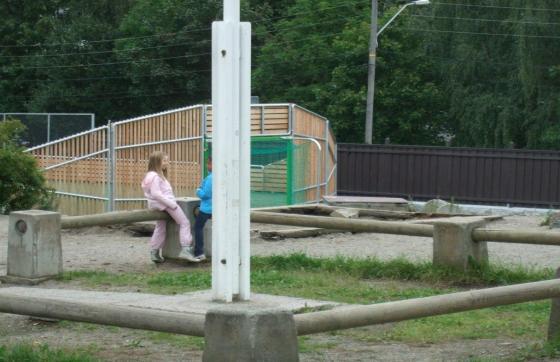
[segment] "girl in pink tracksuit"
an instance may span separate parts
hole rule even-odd
[[[196,262],[200,261],[193,255],[192,239],[189,221],[184,213],[177,203],[171,186],[166,178],[167,174],[168,158],[162,151],[156,151],[150,155],[148,167],[148,172],[145,176],[141,185],[148,202],[149,209],[153,209],[166,211],[179,225],[179,234],[182,250],[179,256],[191,261]],[[152,237],[150,241],[151,251],[151,260],[155,263],[160,263],[165,260],[160,255],[160,250],[163,246],[165,242],[166,232],[166,220],[158,220]]]

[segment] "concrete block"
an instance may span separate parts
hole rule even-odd
[[[332,217],[346,218],[355,219],[359,218],[359,210],[355,209],[338,209],[334,211],[329,215]]]
[[[473,229],[483,226],[487,221],[483,220],[471,221],[473,220],[450,219],[450,220],[434,222],[433,251],[433,261],[434,265],[441,265],[450,266],[464,271],[468,270],[470,258],[481,264],[488,263],[488,251],[486,242],[474,242],[471,237]]]
[[[179,237],[179,226],[171,219],[167,224],[166,241],[162,250],[162,255],[166,258],[174,259],[178,258],[181,248]],[[200,205],[200,198],[189,197],[177,199],[177,203],[185,213],[191,225],[191,233],[193,237],[193,243],[194,241],[194,226],[195,220],[194,209]],[[205,243],[204,248],[204,252],[207,257],[211,257],[212,233],[212,224],[211,220],[208,220],[204,229],[204,239]]]
[[[427,201],[422,212],[426,213],[450,214],[459,214],[464,212],[457,204],[447,202],[443,200],[439,199],[434,199]]]
[[[2,278],[4,282],[23,284],[36,284],[40,282],[60,275],[63,270],[61,239],[61,215],[56,212],[37,210],[11,212],[9,218],[7,264],[7,276]]]
[[[239,361],[256,362],[286,362],[299,361],[297,333],[292,312],[279,310],[251,310],[246,306],[245,310],[238,308],[226,308],[210,310],[206,315],[205,326],[205,348],[203,356],[203,362],[235,362]]]
[[[203,228],[204,238],[204,253],[207,257],[211,257],[212,255],[212,219],[209,219],[206,223],[204,229]]]
[[[166,258],[175,259],[173,258],[178,258],[181,248],[179,237],[179,228],[174,220],[167,221],[166,241],[162,250],[162,255]],[[195,218],[194,213],[194,209],[200,204],[200,200],[197,198],[187,197],[189,198],[183,198],[177,199],[177,203],[182,209],[191,225],[191,233],[194,234],[194,222]]]

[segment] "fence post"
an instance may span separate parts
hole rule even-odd
[[[63,270],[61,240],[61,213],[39,210],[10,212],[8,235],[7,270],[7,276],[0,278],[5,282],[9,283],[33,285],[61,274]]]
[[[484,220],[478,220],[474,221],[457,218],[455,220],[434,222],[433,241],[433,265],[439,265],[450,266],[463,271],[467,271],[469,267],[469,259],[473,259],[476,263],[483,264],[488,263],[488,252],[486,242],[477,242],[473,241],[471,236],[474,229],[482,226],[487,222]]]
[[[202,105],[201,113],[202,119],[201,132],[200,137],[201,135],[200,148],[200,173],[201,171],[200,177],[201,181],[205,175],[206,165],[205,158],[206,152],[205,145],[206,147],[207,124],[207,111],[208,105]]]
[[[116,165],[115,142],[115,129],[113,124],[109,120],[108,125],[108,139],[107,137],[108,152],[107,161],[108,159],[107,180],[107,212],[114,211],[115,207],[115,181]]]
[[[330,122],[326,119],[325,120],[325,142],[324,163],[324,180],[323,178],[324,186],[324,191],[323,195],[327,195],[328,193],[328,184],[327,180],[328,176],[328,168],[329,146],[329,126]],[[320,202],[321,200],[317,201]]]
[[[297,333],[294,319],[291,311],[275,310],[258,310],[252,309],[247,306],[245,311],[239,307],[214,309],[207,312],[205,322],[205,347],[203,355],[203,362],[223,361],[228,362],[246,361],[251,362],[292,362],[299,361]]]
[[[551,310],[549,319],[548,334],[547,339],[549,342],[560,341],[560,298],[553,298],[551,302]],[[556,278],[560,278],[560,267],[556,271]]]
[[[47,114],[47,143],[51,141],[51,136],[50,138],[51,132],[51,115],[49,114]]]

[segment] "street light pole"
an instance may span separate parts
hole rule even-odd
[[[374,97],[375,77],[376,58],[377,40],[377,29],[378,7],[378,0],[372,0],[371,20],[368,65],[368,79],[367,102],[366,113],[365,136],[365,144],[372,144],[373,124]]]
[[[377,39],[380,34],[387,28],[389,24],[393,22],[404,9],[411,5],[426,5],[430,4],[430,0],[417,0],[404,4],[390,20],[377,32],[378,0],[372,0],[371,22],[370,33],[369,53],[368,70],[368,82],[367,101],[366,112],[365,135],[365,144],[372,144],[373,132],[374,95],[375,87],[376,52],[378,44]]]

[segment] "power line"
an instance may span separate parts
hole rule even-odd
[[[476,35],[499,36],[510,37],[529,38],[552,39],[560,39],[560,36],[551,36],[537,35],[523,34],[501,33],[475,32],[463,31],[440,30],[432,29],[404,28],[400,28],[407,31],[418,32],[426,32],[447,33],[451,33],[469,35]]]
[[[199,57],[197,56],[211,55],[210,51],[206,53],[169,57],[145,59],[113,62],[97,63],[84,64],[62,65],[36,66],[29,66],[17,67],[18,70],[31,69],[45,69],[68,68],[90,67],[97,66],[115,65],[122,64],[144,63],[164,60],[181,59]],[[341,34],[338,32],[315,36],[311,36],[293,40],[277,42],[270,42],[265,44],[265,46],[276,46],[306,41],[310,39],[327,38],[339,35]],[[262,46],[252,46],[253,49],[260,49]]]
[[[177,77],[185,75],[204,73],[209,73],[212,69],[204,69],[202,70],[182,71],[166,72],[158,74],[140,74],[136,73],[131,76],[130,75],[122,76],[114,76],[92,77],[70,78],[42,79],[18,79],[17,82],[26,82],[49,83],[64,81],[90,81],[94,80],[117,79],[147,78]],[[348,52],[343,54],[337,53],[330,56],[308,57],[305,59],[310,60],[338,59],[342,59],[349,55],[356,54],[353,52]],[[286,63],[283,59],[282,61],[273,61],[263,62],[266,64],[275,64]],[[262,62],[257,62],[257,64],[252,64],[253,69],[260,66]],[[364,53],[364,58],[368,55]]]
[[[447,17],[427,15],[413,14],[409,16],[421,18],[440,19],[452,20],[469,21],[492,22],[504,23],[523,24],[546,25],[560,25],[560,23],[552,22],[540,22],[524,21],[502,20],[495,19],[475,18],[451,17]]]
[[[146,97],[166,95],[177,94],[185,94],[189,93],[185,89],[179,88],[181,89],[172,89],[173,92],[169,93],[145,93],[133,95],[127,95],[130,91],[125,92],[121,92],[107,93],[86,95],[80,94],[71,94],[63,96],[59,96],[49,97],[50,100],[55,99],[62,100],[72,98],[104,99],[112,99],[133,98]],[[30,99],[34,97],[31,95],[29,96],[12,96],[12,98],[25,99]],[[350,65],[349,68],[356,68],[368,66],[366,62],[365,64]],[[116,97],[120,95],[126,95],[128,96]],[[181,91],[178,93],[174,91]],[[109,97],[106,95],[111,95]]]
[[[155,49],[175,47],[191,45],[199,45],[211,43],[210,39],[203,40],[165,45],[127,49],[118,49],[102,51],[86,52],[61,53],[53,54],[34,54],[26,55],[0,56],[0,58],[35,58],[52,57],[71,56],[75,55],[80,56],[114,53],[131,52]],[[280,27],[273,30],[256,32],[251,35],[255,36],[296,29],[311,27],[321,25],[337,23],[341,21],[358,19],[363,17],[363,15],[356,15],[358,16],[339,17],[336,19],[322,22],[308,23],[300,25],[288,27]]]
[[[54,54],[36,54],[26,55],[4,56],[0,56],[0,58],[28,58],[51,57],[70,56],[77,55],[81,56],[86,55],[102,54],[113,53],[132,52],[144,50],[156,49],[172,47],[184,46],[203,43],[210,43],[212,40],[198,40],[200,41],[187,42],[174,44],[154,46],[152,47],[147,47],[127,49],[114,49],[105,51],[85,52],[62,53]]]
[[[502,9],[524,10],[527,11],[537,11],[556,12],[560,12],[560,9],[535,8],[529,8],[513,7],[505,6],[489,5],[471,4],[451,3],[439,2],[435,2],[434,5],[458,6],[465,7],[489,8]]]
[[[112,42],[124,40],[134,40],[177,35],[195,32],[210,31],[212,27],[203,27],[205,28],[191,29],[182,31],[141,36],[127,37],[120,37],[116,38],[91,40],[81,39],[74,42],[49,43],[43,44],[9,45],[0,45],[0,48],[27,48],[50,47],[69,45],[79,46],[83,43],[90,44],[94,44]],[[349,5],[359,5],[360,1],[345,1],[333,6],[314,9],[314,12],[321,12],[342,7],[345,7]],[[254,23],[268,22],[271,20],[275,20],[299,16],[300,15],[306,15],[312,12],[306,11],[287,15],[252,21]],[[366,4],[367,4],[367,1],[361,0]]]
[[[190,55],[187,55],[171,57],[156,58],[127,61],[113,62],[84,64],[66,65],[42,66],[37,66],[23,67],[18,69],[42,69],[65,68],[86,67],[101,66],[123,64],[128,64],[139,63],[152,62],[164,60],[179,59],[191,58],[204,55],[210,55],[211,53],[208,52],[204,53]]]
[[[29,48],[50,47],[63,46],[67,45],[78,46],[83,46],[83,44],[95,44],[111,42],[119,41],[124,40],[134,40],[168,36],[198,32],[207,31],[211,30],[211,27],[204,27],[206,28],[191,29],[183,31],[177,32],[167,33],[163,33],[151,35],[131,37],[125,37],[106,39],[95,40],[91,40],[81,39],[74,42],[51,43],[41,44],[15,45],[0,45],[0,48]]]

